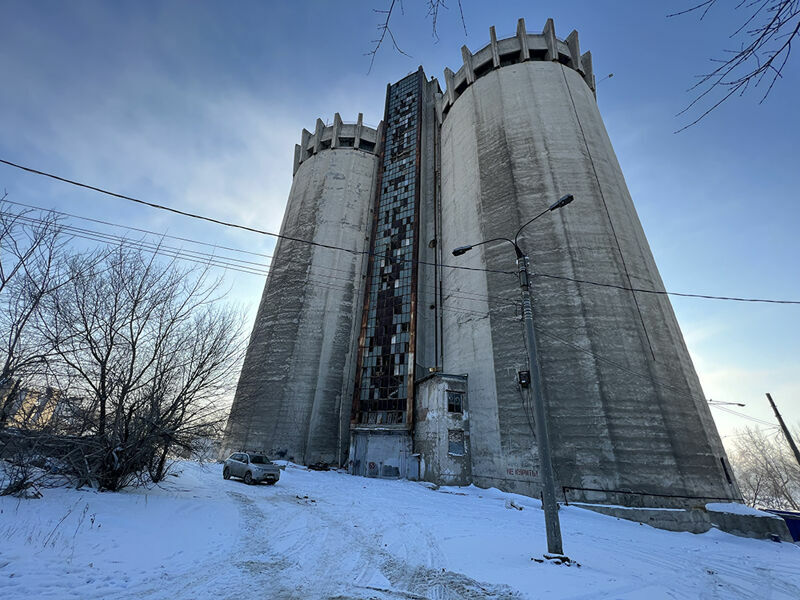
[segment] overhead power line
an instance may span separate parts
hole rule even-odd
[[[534,272],[532,275],[552,279],[558,279],[597,286],[613,288],[627,291],[661,295],[720,300],[743,302],[760,303],[791,304],[800,305],[800,300],[788,300],[722,296],[702,294],[664,291],[630,287],[616,284],[602,283],[589,280],[575,278]]]
[[[207,216],[178,209],[164,205],[121,194],[66,178],[50,173],[28,167],[0,158],[0,163],[34,174],[42,176],[124,200],[166,211],[183,216],[245,231],[324,248],[343,251],[358,255],[369,255],[369,252],[328,244],[303,239],[276,233]],[[506,271],[491,269],[485,269],[455,265],[438,265],[444,267],[465,270],[493,272],[510,274],[515,275],[515,271]],[[429,264],[422,261],[418,261],[422,264]]]
[[[238,248],[202,241],[192,238],[177,236],[155,231],[84,216],[31,204],[6,199],[2,202],[9,204],[58,215],[136,232],[157,237],[177,240],[221,250],[226,250],[271,259],[273,255],[245,250]],[[462,290],[455,296],[466,299],[473,299],[495,300],[500,303],[518,305],[515,301],[498,296],[486,295]],[[334,271],[352,275],[352,270],[339,268],[331,266],[316,265],[312,264],[309,268],[313,270]],[[44,223],[44,221],[30,217],[24,217],[32,222]],[[254,264],[266,269],[268,265],[260,263],[249,263],[249,261],[241,261],[250,264]],[[436,291],[435,286],[426,288],[430,291]],[[101,234],[95,230],[83,230],[90,232]],[[290,261],[297,263],[296,259],[289,257]],[[214,253],[214,257],[220,258],[222,256]],[[130,239],[119,237],[119,241]],[[232,260],[239,261],[231,257],[223,257]],[[80,236],[84,239],[91,239],[86,237]],[[198,252],[190,250],[187,252]],[[180,251],[187,251],[181,248]]]
[[[94,186],[35,169],[14,163],[0,158],[0,163],[35,174],[80,187],[120,199],[187,217],[205,221],[224,226],[248,231],[255,233],[326,248],[340,250],[358,254],[363,252],[347,248],[292,237],[222,220],[207,216],[178,209],[164,205],[117,193]]]
[[[728,408],[717,405],[711,405],[722,411],[753,422],[770,427],[778,427],[777,425],[768,421],[739,412]]]
[[[268,266],[264,264],[246,260],[167,245],[160,242],[143,239],[135,239],[94,230],[62,224],[60,228],[69,236],[109,244],[121,245],[151,251],[161,255],[202,263],[212,262],[219,266],[233,267],[245,269],[256,274],[266,275]],[[29,223],[43,224],[44,220],[20,214],[15,216],[22,221]],[[1,211],[0,214],[10,214]]]
[[[358,255],[369,255],[369,252],[293,237],[218,219],[121,194],[19,164],[0,158],[0,163],[34,174],[124,200],[187,217],[263,235],[329,249],[338,250]],[[800,305],[800,300],[768,299],[675,292],[663,290],[651,290],[595,281],[543,273],[533,273],[534,276],[565,280],[573,282],[634,292],[673,296],[740,302]],[[435,264],[440,267],[445,268],[516,275],[516,271],[492,269],[445,264]],[[435,265],[426,261],[416,261],[420,264]]]
[[[273,255],[245,250],[238,248],[225,246],[217,244],[155,231],[88,217],[44,207],[10,200],[7,197],[3,202],[14,205],[51,213],[63,216],[118,228],[120,228],[156,236],[160,238],[165,238],[188,242],[195,244],[257,256],[269,259],[273,258]]]
[[[83,228],[62,224],[61,229],[71,237],[108,244],[119,245],[151,252],[157,255],[222,269],[260,276],[267,276],[270,269],[269,265],[223,255],[167,245],[161,242],[116,235],[92,229]],[[313,264],[308,267],[311,271],[317,271],[314,276],[317,287],[321,280],[337,280],[352,284],[354,277],[360,276],[351,270]],[[500,306],[519,307],[514,301],[497,296],[482,295],[466,291],[462,291],[448,296],[466,301],[491,303]],[[79,216],[57,211],[50,211],[42,207],[14,202],[15,204],[38,210],[101,223],[152,235],[159,238],[163,236],[157,232]],[[44,224],[45,220],[26,215],[0,211],[0,214],[14,215],[21,220],[29,223]],[[173,236],[166,236],[171,238],[218,248],[226,248],[192,239]],[[435,286],[420,286],[421,289],[436,292]],[[348,276],[335,276],[332,272],[342,273]],[[344,287],[330,289],[349,289]]]

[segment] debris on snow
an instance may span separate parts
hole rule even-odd
[[[515,509],[521,511],[523,510],[523,507],[518,504],[512,499],[507,499],[505,503],[505,508],[510,509]]]

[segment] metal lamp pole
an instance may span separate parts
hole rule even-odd
[[[546,529],[548,553],[558,555],[563,554],[563,549],[551,456],[541,372],[538,356],[536,339],[533,322],[533,313],[529,281],[529,259],[519,246],[517,241],[522,230],[534,221],[548,212],[562,208],[573,201],[574,197],[569,193],[520,227],[513,241],[506,238],[498,238],[467,246],[460,246],[452,251],[453,256],[459,256],[477,246],[495,241],[506,241],[513,245],[516,253],[522,301],[525,339],[531,373],[531,392],[535,414],[535,431],[540,464],[542,489],[542,502]]]

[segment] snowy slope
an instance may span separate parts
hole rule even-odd
[[[701,535],[668,532],[571,507],[561,508],[565,551],[581,567],[535,563],[545,549],[542,514],[537,500],[474,487],[433,490],[420,483],[359,478],[336,472],[311,472],[289,464],[278,485],[250,487],[236,480],[222,481],[220,465],[203,466],[190,462],[179,464],[180,475],[159,488],[114,494],[61,489],[46,490],[43,500],[0,499],[0,598],[153,599],[367,599],[430,598],[689,599],[800,599],[800,546],[739,538],[713,530]]]

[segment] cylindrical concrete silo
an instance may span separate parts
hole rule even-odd
[[[549,213],[525,229],[519,243],[531,257],[535,321],[557,480],[569,499],[645,505],[686,504],[692,498],[734,498],[740,496],[667,295],[632,292],[621,288],[660,290],[664,288],[596,104],[590,54],[579,53],[577,32],[559,41],[549,20],[542,34],[528,34],[521,19],[516,37],[497,41],[492,27],[491,43],[473,55],[464,47],[464,66],[456,73],[445,70],[446,90],[438,110],[442,118],[441,145],[442,242],[445,250],[499,237],[513,237],[519,227],[565,193],[573,193],[576,201],[560,211]],[[539,495],[532,408],[517,373],[528,370],[520,313],[505,301],[517,302],[520,287],[514,274],[444,269],[444,371],[469,375],[472,470],[475,483]],[[514,249],[507,243],[481,245],[460,258],[449,258],[451,264],[514,272]],[[619,287],[600,286],[573,280],[592,281]]]
[[[251,337],[226,430],[223,452],[248,449],[266,451],[270,456],[307,464],[318,462],[338,463],[347,450],[350,404],[353,393],[355,360],[362,302],[362,283],[369,241],[370,208],[376,179],[380,131],[363,125],[360,114],[356,124],[344,124],[337,113],[331,127],[318,120],[314,134],[304,130],[301,145],[296,147],[293,181],[280,234],[287,237],[278,240]],[[350,249],[350,252],[309,244],[304,241]]]

